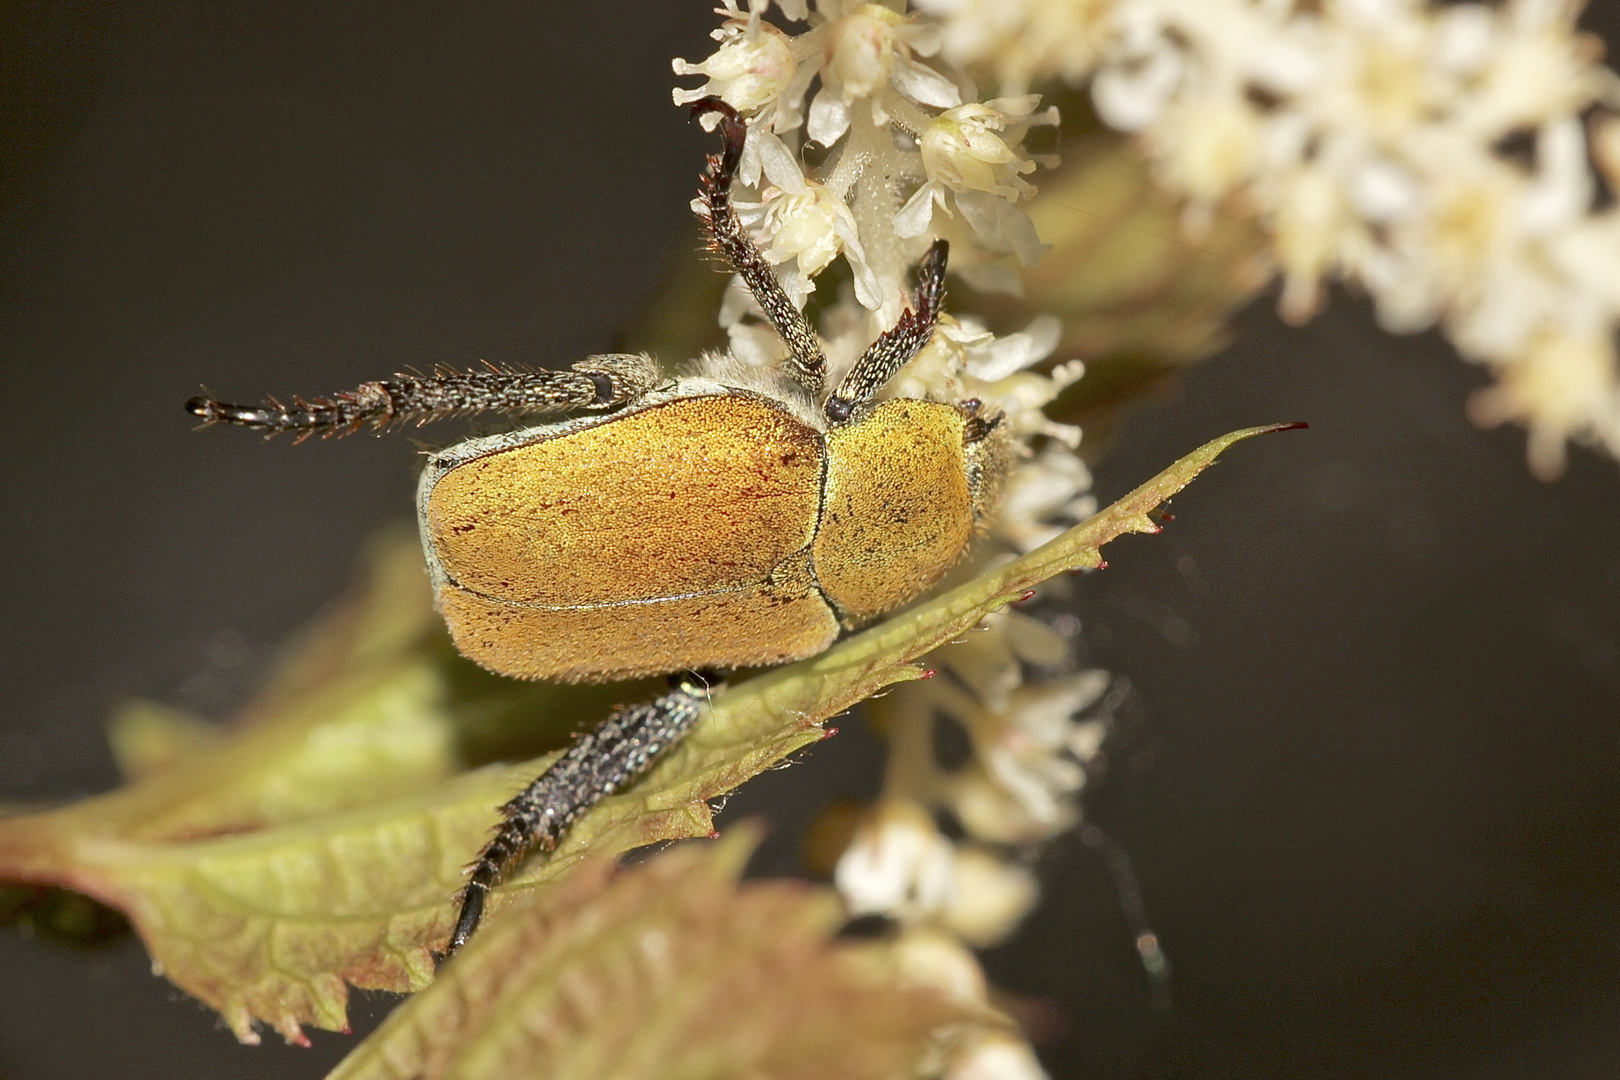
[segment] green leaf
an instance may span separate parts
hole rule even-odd
[[[254,1022],[267,1021],[291,1041],[302,1041],[301,1024],[344,1029],[348,987],[418,990],[432,979],[431,955],[446,941],[463,872],[499,820],[497,807],[554,759],[552,755],[448,778],[454,725],[444,662],[419,646],[422,620],[407,634],[383,615],[397,597],[368,601],[312,636],[236,735],[187,753],[147,781],[66,809],[0,820],[0,880],[69,886],[127,914],[159,967],[180,987],[220,1011],[240,1039],[255,1042]],[[1124,532],[1156,532],[1146,513],[1187,483],[1233,442],[1274,428],[1253,428],[1217,439],[1042,548],[844,641],[822,655],[763,674],[719,694],[689,736],[641,782],[591,809],[550,857],[532,859],[520,876],[491,895],[490,927],[500,926],[504,907],[560,879],[588,853],[607,856],[661,840],[712,834],[710,801],[825,735],[819,724],[887,685],[924,674],[911,661],[961,635],[983,617],[1057,572],[1100,564],[1099,547]],[[419,567],[393,588],[421,590]],[[577,726],[577,717],[543,718]]]
[[[134,781],[157,775],[190,753],[215,743],[222,733],[217,726],[177,708],[147,700],[132,700],[117,708],[107,725],[107,737],[115,759],[125,780]]]
[[[681,846],[613,876],[611,861],[595,858],[559,884],[530,891],[447,965],[435,984],[402,1005],[330,1075],[329,1080],[478,1077],[615,1080],[781,1076],[872,1078],[915,1075],[937,1029],[983,1019],[983,1013],[927,988],[905,984],[900,962],[881,963],[873,951],[891,947],[829,943],[842,918],[833,894],[796,882],[735,883],[753,846],[754,829],[735,829],[717,844]]]

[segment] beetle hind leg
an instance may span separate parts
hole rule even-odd
[[[481,922],[486,895],[533,849],[554,851],[572,824],[601,799],[634,783],[682,738],[700,716],[711,691],[719,685],[719,678],[708,673],[672,677],[673,691],[650,702],[617,708],[600,726],[580,736],[564,754],[526,788],[501,807],[505,819],[472,868],[461,897],[457,920],[445,953],[448,958],[466,943]]]
[[[369,424],[379,430],[405,423],[421,424],[449,417],[495,411],[521,415],[615,409],[653,390],[659,378],[656,366],[649,357],[627,354],[592,356],[564,371],[488,366],[480,371],[440,370],[431,375],[396,375],[391,379],[364,383],[355,390],[311,400],[295,398],[290,405],[271,399],[264,404],[247,406],[229,404],[202,396],[187,401],[185,409],[203,421],[203,427],[222,422],[264,432],[268,437],[291,431],[299,442],[315,434],[325,437],[348,435]]]

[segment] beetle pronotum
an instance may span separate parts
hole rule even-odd
[[[205,420],[307,438],[491,410],[527,414],[578,412],[584,416],[461,442],[429,456],[417,493],[421,537],[437,603],[461,652],[490,670],[519,678],[594,681],[673,672],[671,692],[651,702],[618,709],[502,808],[505,821],[472,868],[448,951],[459,949],[478,926],[486,893],[534,846],[552,850],[574,820],[601,798],[634,782],[692,726],[722,669],[784,662],[817,654],[846,631],[916,597],[949,570],[996,507],[1010,452],[998,415],[977,403],[874,398],[930,339],[942,307],[947,246],[938,240],[921,260],[912,307],[871,345],[829,394],[821,342],[738,221],[728,192],[745,145],[746,125],[732,108],[711,97],[693,105],[693,115],[718,114],[724,145],[701,177],[701,214],[712,248],[738,272],[791,354],[780,372],[756,373],[728,355],[705,357],[697,375],[665,381],[650,357],[620,354],[590,357],[566,371],[489,370],[394,377],[326,398],[244,407],[196,397],[186,409]]]

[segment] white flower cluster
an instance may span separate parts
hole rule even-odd
[[[717,95],[749,119],[750,128],[737,180],[758,198],[739,197],[737,207],[797,303],[802,304],[812,288],[811,280],[841,254],[852,270],[856,300],[871,313],[870,333],[893,324],[906,303],[908,273],[934,236],[936,217],[959,217],[984,256],[1011,254],[1033,264],[1041,250],[1029,220],[1016,206],[1035,191],[1025,178],[1037,165],[1019,146],[1029,126],[1057,123],[1056,111],[1037,112],[1033,94],[974,102],[972,83],[953,68],[931,65],[941,43],[938,24],[904,12],[903,5],[834,0],[777,3],[785,20],[808,24],[793,34],[764,19],[769,0],[750,0],[745,13],[737,0],[725,0],[723,25],[713,33],[720,48],[702,63],[674,60],[676,74],[706,76],[703,86],[674,90],[677,105]],[[975,253],[960,248],[953,253],[953,269],[969,266]],[[808,173],[800,161],[808,155],[820,160]]]
[[[911,267],[938,234],[952,239],[951,271],[966,276],[1007,255],[1034,263],[1042,249],[1019,205],[1034,193],[1027,178],[1037,164],[1020,146],[1029,126],[1056,123],[1055,110],[1037,111],[1038,97],[1021,94],[980,102],[962,70],[938,60],[941,24],[895,5],[833,0],[778,2],[780,16],[808,27],[795,35],[765,20],[767,0],[724,0],[718,50],[702,63],[674,62],[676,74],[706,76],[704,85],[675,91],[677,105],[718,95],[750,120],[734,204],[796,303],[803,304],[819,275],[841,255],[850,268],[850,289],[820,317],[830,376],[835,381],[907,304]],[[1101,698],[1109,679],[1098,671],[1026,684],[1025,664],[1072,670],[1068,641],[1032,618],[1004,611],[935,659],[952,677],[894,687],[880,705],[892,750],[883,800],[863,820],[837,868],[836,879],[852,911],[896,916],[916,934],[945,933],[977,945],[1005,937],[1036,900],[1035,878],[1007,852],[1051,836],[1076,821],[1075,796],[1105,724],[1073,719]],[[1023,331],[997,337],[971,317],[946,315],[929,345],[885,388],[885,395],[945,400],[977,398],[999,411],[1022,454],[1008,480],[1003,509],[978,564],[1036,547],[1095,510],[1088,471],[1075,453],[1081,432],[1049,420],[1042,408],[1084,372],[1075,361],[1044,374],[1030,370],[1056,348],[1062,327],[1050,316],[1038,317]],[[748,292],[736,284],[719,313],[736,364],[769,370],[781,364],[786,348],[762,322]],[[1041,1077],[1029,1047],[1009,1038],[984,1043],[949,1069],[952,1077]],[[952,716],[965,733],[968,759],[947,771],[935,758],[932,726],[937,712]],[[951,810],[970,836],[958,845],[939,833],[933,814]]]
[[[1026,679],[1027,667],[1063,670],[1071,666],[1069,642],[1041,621],[1004,610],[988,618],[972,635],[934,655],[941,676],[905,686],[872,704],[873,711],[892,748],[881,802],[865,814],[837,867],[836,882],[854,913],[882,913],[913,925],[939,925],[975,946],[1004,940],[1038,899],[1037,883],[1020,854],[1072,827],[1079,820],[1076,796],[1086,782],[1087,768],[1110,728],[1107,672],[1092,670],[1036,680]],[[947,810],[966,836],[955,844],[941,832],[935,815]],[[941,760],[942,735],[962,742],[953,755]]]
[[[1396,333],[1440,325],[1465,356],[1493,367],[1500,381],[1473,401],[1472,415],[1484,425],[1513,419],[1528,426],[1530,465],[1542,477],[1562,470],[1567,439],[1592,443],[1620,456],[1620,403],[1614,337],[1620,317],[1620,211],[1596,198],[1600,182],[1620,187],[1620,118],[1602,110],[1620,107],[1620,78],[1598,63],[1601,46],[1573,29],[1579,4],[1566,0],[1508,0],[1500,5],[1402,0],[1198,0],[918,0],[943,21],[942,56],[991,71],[1018,88],[1047,77],[1092,78],[1092,99],[1105,122],[1138,134],[1163,183],[1188,197],[1191,222],[1231,195],[1245,201],[1269,229],[1283,282],[1282,311],[1290,320],[1306,320],[1319,306],[1325,278],[1356,281],[1376,300],[1381,323]]]
[[[836,881],[853,913],[881,913],[914,925],[937,925],[978,946],[1004,939],[1039,899],[1036,882],[1020,854],[1076,824],[1085,763],[1096,753],[1109,724],[1096,708],[1111,681],[1105,672],[1091,671],[1034,681],[1025,678],[1030,667],[1060,672],[1072,666],[1069,642],[1042,622],[1006,609],[986,619],[975,632],[931,657],[947,677],[899,685],[870,706],[891,747],[882,800],[864,816],[837,868]],[[1022,447],[1041,440],[1045,445],[1014,465],[991,536],[975,567],[1039,546],[1097,510],[1089,472],[1076,454],[1080,430],[1048,420],[1042,407],[1082,374],[1084,365],[1071,361],[1044,375],[1028,370],[1055,349],[1061,328],[1055,318],[1041,315],[1022,332],[995,337],[970,318],[944,318],[932,343],[887,388],[892,395],[951,400],[974,397],[998,406]],[[939,761],[936,724],[955,723],[968,751],[961,762]],[[935,821],[938,811],[948,811],[967,835],[959,844],[947,839]]]
[[[1110,678],[1098,671],[1026,683],[1027,666],[1059,670],[1070,666],[1069,642],[1043,623],[1005,610],[989,617],[975,633],[930,658],[953,677],[901,684],[871,706],[890,743],[890,759],[881,803],[865,816],[837,868],[836,883],[855,914],[882,913],[910,924],[942,926],[974,945],[990,945],[1008,935],[1038,899],[1034,878],[1019,860],[1020,852],[1071,827],[1078,819],[1075,796],[1085,781],[1084,767],[1107,730],[1102,716],[1076,720],[1101,699]],[[1012,466],[999,514],[967,573],[1016,552],[1030,551],[1097,511],[1089,471],[1077,455],[1079,429],[1050,421],[1042,408],[1084,372],[1081,362],[1063,363],[1046,375],[1029,370],[1054,350],[1061,330],[1056,318],[1040,315],[1024,331],[995,337],[971,318],[945,315],[931,343],[885,388],[884,395],[939,400],[979,399],[1003,411],[1003,424],[1027,454]],[[827,314],[823,327],[830,368],[844,370],[868,343],[856,304],[846,300]],[[748,364],[774,370],[786,353],[776,334],[751,323],[733,321],[729,327],[733,355]],[[959,724],[970,747],[970,759],[949,770],[935,758],[934,725],[941,714]],[[969,836],[957,845],[942,835],[933,817],[936,810],[950,811]]]

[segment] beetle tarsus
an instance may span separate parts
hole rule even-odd
[[[673,690],[651,702],[617,708],[600,726],[580,736],[556,762],[501,808],[505,819],[471,870],[461,897],[457,920],[444,955],[448,957],[464,946],[480,924],[486,895],[531,850],[553,851],[574,822],[600,799],[632,784],[684,736],[701,714],[711,692],[719,683],[718,677],[708,673],[688,673],[672,678]]]
[[[486,870],[482,861],[476,868],[461,896],[461,905],[456,923],[445,953],[446,957],[454,954],[468,941],[481,921],[485,896],[497,879],[497,874]]]

